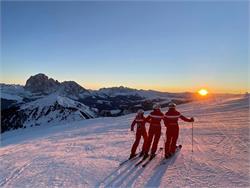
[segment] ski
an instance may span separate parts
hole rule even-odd
[[[142,159],[138,162],[135,164],[135,167],[139,166],[140,164],[144,162],[147,158],[144,158]]]
[[[140,157],[138,152],[137,154],[134,154],[136,155],[132,158],[131,159],[127,159],[123,161],[118,165],[121,166],[129,161],[131,161],[136,159]]]
[[[154,158],[155,160],[156,154],[154,157],[150,157],[142,166],[142,167],[146,167]]]

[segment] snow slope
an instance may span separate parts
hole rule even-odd
[[[42,125],[43,126],[55,125],[69,123],[73,121],[77,121],[85,119],[96,118],[96,112],[89,107],[81,103],[65,97],[54,94],[51,94],[39,99],[34,101],[28,102],[12,108],[2,111],[1,124],[1,131],[3,132],[20,128],[25,128]]]
[[[164,166],[157,166],[163,153],[160,153],[154,161],[145,168],[136,167],[131,163],[118,167],[119,163],[128,157],[131,145],[134,139],[134,134],[129,131],[129,127],[134,115],[111,118],[103,118],[91,119],[53,127],[33,127],[29,129],[12,131],[2,134],[0,153],[1,164],[0,169],[0,187],[7,187],[246,187],[250,187],[249,130],[249,98],[234,98],[212,99],[208,101],[201,101],[187,104],[177,107],[187,116],[194,116],[196,120],[194,124],[194,153],[191,152],[191,124],[180,122],[180,136],[178,142],[183,145],[183,149]],[[163,146],[163,136],[159,146]]]
[[[11,100],[14,100],[18,102],[22,102],[24,98],[26,98],[31,97],[31,93],[30,92],[25,90],[23,87],[23,86],[18,85],[14,85],[4,84],[0,83],[0,98]]]
[[[74,121],[96,117],[95,113],[87,106],[79,102],[70,99],[66,97],[59,96],[55,94],[51,94],[43,98],[21,105],[20,110],[22,110],[27,114],[28,118],[25,122],[24,125],[28,126],[38,124],[46,124],[50,123],[57,124],[61,123],[63,119],[63,123]]]

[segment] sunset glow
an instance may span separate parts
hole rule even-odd
[[[205,89],[201,89],[197,92],[202,96],[206,96],[208,93],[209,92]]]

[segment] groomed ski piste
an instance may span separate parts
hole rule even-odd
[[[134,140],[134,133],[130,131],[130,126],[135,114],[112,118],[101,118],[79,121],[70,124],[34,127],[7,132],[1,135],[0,162],[0,187],[97,187],[219,187],[250,187],[250,171],[249,104],[249,96],[226,97],[200,101],[178,106],[178,110],[188,117],[195,116],[193,151],[191,142],[192,124],[180,121],[180,133],[178,144],[182,144],[183,148],[163,165],[159,165],[162,158],[162,151],[145,168],[133,166],[140,160],[138,158],[121,166],[118,165],[129,156],[131,146]],[[164,133],[160,139],[159,148],[163,146]],[[166,132],[162,123],[162,133]]]

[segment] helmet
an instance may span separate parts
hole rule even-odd
[[[169,108],[176,108],[176,104],[172,102],[171,101],[168,105]]]
[[[153,109],[156,110],[161,108],[160,104],[157,103],[153,105]]]
[[[141,115],[139,114],[143,115],[144,114],[144,110],[143,109],[139,109],[137,112],[137,115]]]

